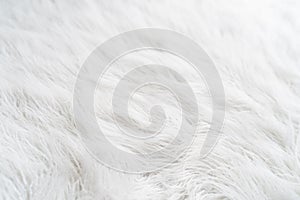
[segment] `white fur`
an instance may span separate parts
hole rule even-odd
[[[3,1],[0,6],[0,199],[131,199],[168,199],[172,200],[187,199],[253,199],[292,200],[300,199],[300,141],[299,137],[300,101],[300,0],[246,0],[152,1],[123,1],[119,0],[105,1],[69,0],[55,1]],[[177,162],[158,172],[140,175],[123,174],[106,168],[94,160],[86,151],[77,135],[72,110],[72,92],[79,68],[89,54],[98,44],[119,33],[141,27],[154,27],[170,29],[183,33],[202,45],[214,60],[224,83],[226,98],[226,117],[223,130],[223,136],[210,156],[205,159],[200,159],[201,135],[186,155]],[[203,99],[202,103],[203,113],[210,104]],[[99,114],[110,128],[108,116]],[[137,118],[142,117],[136,112]]]

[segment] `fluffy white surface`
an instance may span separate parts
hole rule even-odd
[[[0,170],[0,199],[140,199],[168,199],[172,200],[187,199],[253,199],[292,200],[300,199],[300,141],[299,137],[300,101],[300,0],[247,0],[151,1],[123,1],[119,0],[107,1],[34,1],[2,0],[0,4]],[[196,41],[204,47],[215,61],[224,84],[226,95],[226,117],[223,130],[223,136],[210,156],[203,160],[199,158],[201,135],[198,143],[194,144],[186,156],[167,168],[158,172],[139,175],[124,174],[110,170],[95,161],[87,152],[78,138],[72,111],[72,91],[80,65],[97,45],[118,33],[142,27],[157,27],[170,29],[183,33]],[[109,116],[101,116],[100,112],[97,116],[103,119],[109,128]],[[202,108],[209,107],[209,103],[202,101]],[[147,98],[142,103],[147,104]]]

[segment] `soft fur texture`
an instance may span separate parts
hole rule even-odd
[[[293,200],[300,199],[300,141],[299,137],[300,101],[300,0],[235,0],[163,1],[143,0],[128,1],[116,0],[108,1],[68,0],[56,1],[4,1],[0,3],[0,175],[0,199],[109,199],[116,200],[123,199],[154,200],[212,199],[261,200],[265,199],[280,200]],[[202,45],[213,59],[222,78],[226,95],[226,118],[224,123],[223,134],[213,152],[206,159],[200,159],[201,135],[186,155],[177,162],[158,172],[139,175],[125,174],[108,169],[99,163],[87,152],[79,138],[72,112],[72,93],[77,74],[81,65],[90,53],[98,44],[119,33],[141,27],[156,27],[170,29],[183,33]],[[106,126],[110,127],[109,117],[98,113],[98,117],[107,122]],[[211,104],[203,100],[203,109]],[[105,107],[103,103],[95,107]],[[117,79],[116,73],[111,79]],[[135,58],[143,57],[140,53]],[[146,97],[142,103],[147,104]]]

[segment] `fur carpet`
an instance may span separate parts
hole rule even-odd
[[[107,1],[71,0],[53,1],[1,0],[0,5],[0,199],[25,200],[57,199],[154,200],[182,200],[186,199],[223,200],[300,200],[300,194],[300,44],[300,0],[229,0],[145,1],[137,0],[127,1],[117,0]],[[204,134],[198,133],[195,141],[184,157],[161,170],[152,173],[130,174],[119,172],[108,168],[95,160],[83,145],[75,124],[72,105],[73,92],[77,74],[82,64],[93,50],[104,41],[122,32],[145,27],[155,27],[177,31],[191,38],[202,46],[214,61],[223,82],[226,98],[226,115],[221,136],[216,146],[208,157],[201,159],[200,152]],[[133,53],[114,65],[122,66],[130,60],[158,63],[175,66],[196,85],[198,100],[201,110],[201,128],[207,128],[211,109],[211,103],[202,79],[189,72],[190,67],[178,59],[160,52],[145,51]],[[105,79],[103,88],[98,88],[95,95],[95,105],[97,120],[108,131],[107,135],[116,145],[131,146],[121,137],[113,137],[118,133],[112,123],[107,100],[100,97],[102,93],[110,93],[123,70],[113,70]],[[147,122],[147,115],[142,114],[143,106],[153,102],[153,95],[158,103],[168,99],[159,93],[154,95],[149,88],[144,98],[135,98],[130,102],[131,116],[141,123]],[[147,150],[161,145],[158,140],[141,147]],[[173,134],[177,124],[175,120],[171,125],[169,131]],[[178,113],[169,103],[170,113]]]

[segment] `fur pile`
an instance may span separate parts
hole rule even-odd
[[[158,200],[204,199],[209,200],[227,199],[238,200],[300,200],[300,94],[300,0],[233,0],[143,1],[139,0],[125,1],[120,0],[104,1],[80,0],[44,1],[0,1],[0,199],[29,199],[33,200],[52,199]],[[72,106],[72,93],[77,74],[81,65],[93,49],[109,38],[122,32],[144,27],[153,27],[174,30],[188,36],[205,48],[214,61],[223,81],[226,97],[226,116],[221,137],[213,152],[206,159],[200,159],[200,152],[203,135],[198,133],[197,139],[185,156],[166,168],[157,172],[138,175],[126,174],[109,169],[97,162],[86,150],[79,137],[74,120]],[[198,90],[203,122],[207,118],[211,104],[205,96],[205,88],[199,86]],[[102,120],[110,137],[115,134],[110,115],[105,112],[96,112],[98,118]],[[177,64],[178,62],[170,58],[163,59],[157,55],[150,58],[138,52],[133,58]],[[145,98],[140,101],[132,101],[132,115],[138,119],[146,118],[134,110],[135,106],[147,105],[151,98]],[[118,71],[107,77],[105,87],[99,90],[111,89],[112,85],[118,78]],[[99,99],[96,109],[106,110],[106,102]],[[176,65],[179,70],[190,66]],[[210,123],[205,123],[198,126],[205,128]],[[121,145],[125,141],[121,139],[115,142]],[[192,76],[195,83],[197,78]]]

